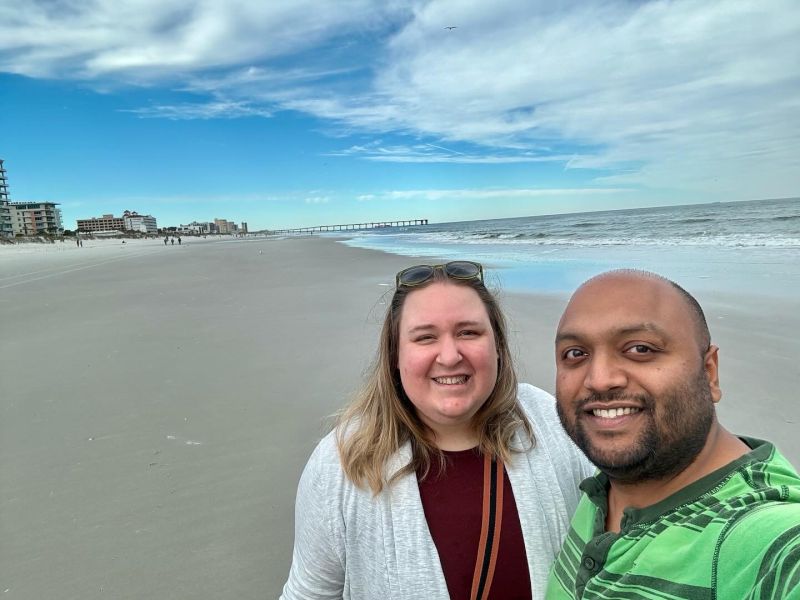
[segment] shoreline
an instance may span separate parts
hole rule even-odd
[[[329,238],[223,240],[177,245],[102,244],[69,252],[0,253],[0,310],[4,315],[0,362],[13,377],[0,379],[0,504],[3,508],[0,577],[9,598],[250,598],[277,597],[286,578],[292,551],[294,495],[301,470],[316,442],[329,430],[331,416],[357,388],[376,348],[379,327],[397,270],[426,260],[349,247]],[[784,301],[708,295],[701,298],[716,342],[721,346],[722,423],[733,431],[773,440],[794,465],[800,466],[800,443],[795,434],[800,412],[795,403],[798,318]],[[567,295],[499,291],[521,380],[553,392],[552,337]]]

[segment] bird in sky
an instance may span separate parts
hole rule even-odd
[[[448,30],[452,30],[458,27],[456,26],[447,26],[444,28]]]

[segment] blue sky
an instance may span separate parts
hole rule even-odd
[[[391,0],[295,0],[289,2],[186,0],[1,0],[0,5],[0,158],[5,159],[12,201],[59,201],[67,228],[75,228],[75,219],[131,210],[154,215],[162,226],[221,218],[247,222],[254,229],[416,218],[451,221],[657,205],[796,196],[800,193],[800,16],[795,0],[687,2],[476,0],[395,1]]]

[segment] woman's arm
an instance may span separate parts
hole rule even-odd
[[[295,510],[295,536],[293,556],[289,577],[280,596],[280,600],[342,600],[345,566],[344,547],[344,529],[341,510],[337,510],[337,499],[341,496],[336,488],[343,480],[337,456],[327,456],[336,449],[329,436],[318,445],[305,467],[298,486]]]

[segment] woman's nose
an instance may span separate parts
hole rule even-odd
[[[451,366],[457,364],[462,360],[462,355],[460,354],[457,342],[452,337],[445,337],[441,339],[437,360],[438,363],[446,366]]]

